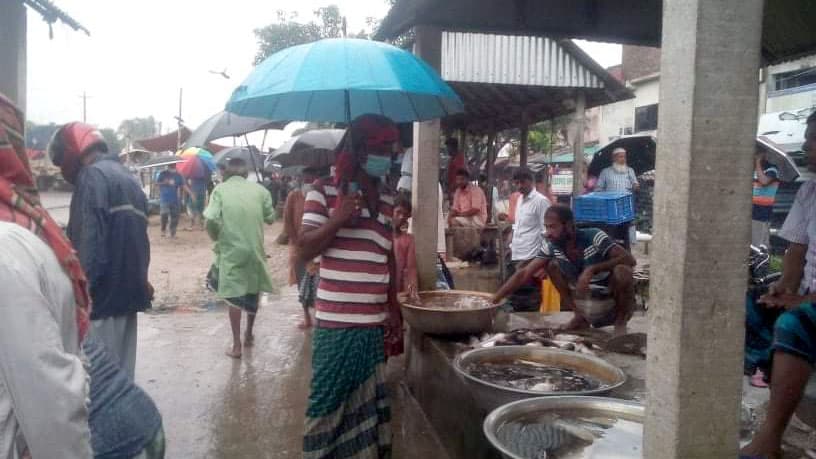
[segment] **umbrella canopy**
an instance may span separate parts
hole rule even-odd
[[[269,156],[269,160],[278,162],[285,167],[294,166],[327,167],[334,164],[334,152],[342,140],[345,131],[341,129],[321,129],[308,131],[302,134],[293,137],[284,143]]]
[[[621,147],[627,150],[627,163],[635,170],[636,176],[655,168],[656,146],[657,138],[651,135],[636,135],[617,139],[605,146],[596,153],[589,166],[589,175],[599,176],[601,171],[612,164],[611,152],[616,148]],[[781,146],[776,144],[764,136],[757,136],[756,141],[756,149],[767,153],[767,160],[778,168],[780,172],[780,180],[784,182],[793,182],[800,176],[800,172],[792,159],[785,152]]]
[[[178,156],[168,155],[164,155],[151,158],[146,161],[138,166],[137,165],[137,169],[159,167],[166,166],[170,164],[175,164],[180,163],[186,160]]]
[[[233,137],[264,129],[281,129],[286,126],[286,122],[270,122],[269,120],[236,115],[225,111],[221,111],[208,119],[192,132],[184,143],[184,147],[204,147],[209,141],[225,137]]]
[[[777,144],[765,136],[758,136],[756,141],[757,149],[766,153],[766,157],[767,161],[777,167],[780,173],[779,180],[786,182],[792,182],[799,178],[800,174],[799,170],[794,161],[785,151],[784,146]]]
[[[216,164],[211,153],[209,151],[196,147],[191,147],[179,152],[178,155],[183,161],[177,167],[179,173],[187,178],[203,178],[212,174],[216,168]]]
[[[656,136],[648,135],[636,135],[634,136],[622,137],[611,142],[596,152],[588,168],[588,174],[597,177],[600,175],[601,171],[612,164],[612,152],[617,148],[624,148],[627,152],[627,163],[635,172],[638,176],[647,171],[655,169]]]
[[[229,160],[235,158],[239,158],[244,160],[249,168],[254,169],[262,167],[264,163],[264,158],[256,148],[251,146],[238,146],[225,149],[213,156],[213,158],[216,164],[222,166],[226,166]]]
[[[429,65],[409,52],[381,42],[368,40],[344,39],[328,39],[288,48],[272,55],[259,64],[233,93],[226,106],[226,110],[239,115],[280,121],[291,120],[303,121],[348,122],[360,115],[370,113],[383,115],[396,122],[420,121],[443,117],[463,111],[463,104],[458,96]]]

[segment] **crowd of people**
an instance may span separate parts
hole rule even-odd
[[[75,189],[65,232],[51,218],[40,203],[23,144],[24,115],[0,95],[0,242],[6,255],[0,261],[0,297],[5,319],[0,325],[0,458],[163,458],[166,438],[157,404],[134,383],[138,313],[151,307],[154,291],[149,279],[148,202],[137,180],[110,154],[101,133],[83,122],[60,126],[48,148],[51,159]],[[391,412],[385,384],[385,362],[405,351],[398,296],[416,297],[419,289],[415,244],[411,230],[410,142],[390,119],[377,115],[363,115],[352,121],[337,151],[333,171],[306,166],[298,186],[289,191],[283,207],[284,231],[289,244],[289,284],[297,285],[304,314],[301,328],[312,328],[312,374],[303,441],[304,458],[353,457],[388,457],[391,452]],[[613,326],[622,333],[634,310],[633,275],[635,259],[616,236],[595,228],[578,227],[571,209],[555,202],[545,179],[521,168],[512,176],[514,191],[507,212],[496,213],[496,219],[512,223],[510,275],[492,298],[497,303],[508,297],[513,311],[537,311],[541,280],[548,279],[559,292],[563,308],[575,311],[567,329]],[[209,284],[227,304],[232,341],[226,355],[237,360],[254,341],[253,329],[263,293],[273,290],[264,250],[264,226],[276,220],[275,204],[269,190],[248,180],[247,163],[232,158],[223,170],[222,182],[207,195],[206,180],[186,181],[171,165],[159,175],[162,236],[175,237],[184,195],[189,195],[194,224],[206,230],[213,242],[215,257],[207,277]],[[778,455],[783,431],[801,397],[816,358],[816,181],[804,184],[779,235],[790,242],[781,279],[761,301],[767,306],[787,309],[776,324],[769,410],[766,422],[743,454],[759,457]],[[474,184],[457,141],[446,142],[451,157],[448,226],[465,234],[452,251],[456,257],[470,249],[489,220],[486,195],[497,193]],[[756,242],[767,242],[764,207],[779,172],[757,157],[753,217]],[[600,174],[595,189],[632,192],[639,186],[623,150],[615,150],[613,164]],[[586,317],[575,305],[596,287],[606,289],[616,305],[605,317]],[[816,171],[816,115],[809,117],[805,145],[812,171]],[[386,180],[402,153],[402,180]],[[440,259],[446,255],[444,236],[440,234]],[[439,200],[446,198],[440,185]]]

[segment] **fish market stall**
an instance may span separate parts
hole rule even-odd
[[[507,313],[497,310],[492,331],[461,335],[430,335],[413,328],[409,328],[406,358],[406,383],[445,445],[450,458],[497,458],[502,457],[485,436],[482,423],[498,403],[543,395],[603,394],[609,397],[641,404],[645,398],[645,335],[637,333],[615,338],[604,330],[589,330],[578,333],[558,333],[551,330],[571,319],[571,312],[547,316],[537,313]],[[513,348],[522,352],[509,360],[493,360],[486,366],[475,365],[473,356],[508,353]],[[645,316],[637,314],[630,322],[629,331],[642,333],[646,328]],[[509,363],[515,363],[512,369],[502,368]],[[429,306],[440,308],[439,302]],[[555,358],[566,358],[570,360],[551,360]],[[548,363],[559,368],[546,367]],[[469,302],[458,301],[460,306]]]

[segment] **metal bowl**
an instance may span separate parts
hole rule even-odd
[[[454,369],[470,388],[475,399],[484,409],[491,410],[504,404],[533,397],[550,396],[593,395],[606,393],[624,384],[627,376],[621,369],[597,357],[570,351],[528,346],[495,346],[487,348],[478,348],[458,355],[454,360]],[[511,361],[522,359],[555,366],[572,369],[602,381],[603,385],[596,389],[581,391],[567,391],[549,392],[520,389],[495,384],[473,376],[464,369],[473,362],[494,362]]]
[[[606,416],[624,418],[631,421],[643,423],[645,415],[644,405],[638,403],[619,399],[600,397],[572,396],[560,396],[556,397],[543,397],[527,399],[507,404],[495,409],[488,415],[483,424],[483,431],[489,442],[507,459],[525,459],[506,448],[499,439],[498,434],[499,429],[508,422],[528,418],[548,412],[563,410],[585,410],[593,412],[600,416]]]
[[[418,294],[423,303],[434,301],[444,303],[440,306],[427,306],[411,304],[407,301],[401,304],[403,318],[412,328],[427,334],[440,335],[453,335],[476,334],[491,330],[498,306],[490,303],[492,295],[482,292],[454,290],[444,290],[442,291],[423,291]],[[475,297],[486,301],[486,305],[467,309],[454,309],[453,305],[459,300],[468,297]]]

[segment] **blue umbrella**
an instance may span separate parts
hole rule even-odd
[[[274,54],[261,62],[234,92],[226,105],[226,110],[239,115],[278,121],[302,121],[347,122],[363,114],[380,114],[396,122],[420,121],[439,118],[463,111],[463,104],[456,94],[428,64],[408,52],[381,42],[357,39],[326,39],[317,42],[291,47]]]

